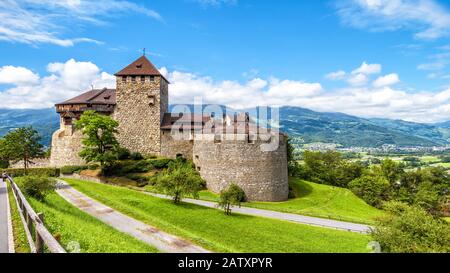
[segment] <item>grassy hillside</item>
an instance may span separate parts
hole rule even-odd
[[[219,252],[248,252],[252,253],[271,252],[289,253],[314,252],[367,252],[366,246],[369,240],[367,235],[303,225],[277,220],[241,215],[226,216],[223,212],[218,210],[185,203],[177,205],[168,200],[153,197],[137,191],[121,187],[69,179],[64,179],[76,189],[93,198],[117,210],[134,218],[159,228],[165,231],[185,238],[208,249]]]
[[[362,200],[356,196],[350,191],[346,189],[304,181],[296,178],[290,178],[290,184],[295,193],[296,197],[285,202],[274,203],[254,202],[244,204],[244,206],[266,209],[299,214],[325,218],[369,224],[373,223],[373,217],[382,216],[383,212],[367,204]]]
[[[81,252],[86,253],[143,253],[158,252],[155,248],[128,235],[120,232],[78,209],[70,204],[57,194],[53,193],[46,197],[44,203],[28,196],[27,199],[36,212],[43,212],[45,217],[45,224],[49,231],[55,236],[59,237],[61,245],[65,247],[72,241],[80,243]],[[20,184],[20,178],[16,178],[16,182]]]

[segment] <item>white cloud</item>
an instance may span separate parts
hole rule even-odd
[[[226,105],[239,109],[263,105],[280,106],[295,106],[307,108],[319,111],[340,112],[365,117],[378,117],[400,119],[423,122],[436,122],[450,119],[450,89],[445,89],[439,92],[419,92],[413,93],[392,87],[399,77],[395,74],[391,74],[380,77],[370,85],[354,87],[350,86],[340,89],[326,91],[320,83],[312,83],[286,79],[271,78],[267,79],[254,78],[244,82],[232,81],[216,81],[210,77],[177,71],[170,71],[166,68],[160,68],[161,73],[171,82],[170,89],[170,104],[192,104],[195,97],[201,97],[204,103]],[[62,63],[52,63],[47,66],[48,75],[44,77],[38,77],[37,81],[24,82],[18,77],[7,78],[9,83],[15,86],[0,92],[0,99],[2,107],[13,108],[36,108],[53,107],[54,104],[78,95],[85,91],[90,89],[92,84],[97,88],[109,87],[114,89],[116,77],[102,70],[92,62],[80,62],[72,59]],[[22,71],[30,71],[23,67]],[[25,73],[31,76],[30,72]]]
[[[23,67],[5,66],[0,68],[0,84],[33,84],[39,81],[39,76],[28,69]]]
[[[45,43],[68,47],[80,42],[102,43],[94,39],[85,37],[77,37],[63,38],[65,32],[70,33],[70,28],[75,24],[105,24],[108,19],[127,13],[139,13],[157,20],[162,20],[161,16],[156,12],[143,6],[127,1],[105,0],[62,0],[58,1],[50,0],[2,0],[0,3],[0,40],[12,42],[31,44],[40,44]]]
[[[361,73],[357,74],[353,74],[352,72],[352,76],[348,79],[348,83],[351,85],[356,86],[365,85],[368,81],[369,80],[367,76],[366,75]]]
[[[90,62],[78,62],[72,59],[64,63],[52,63],[47,66],[49,75],[41,78],[26,68],[5,68],[11,72],[18,71],[20,73],[7,74],[0,76],[3,83],[13,84],[15,86],[0,93],[0,99],[3,108],[44,108],[53,107],[54,104],[78,95],[83,92],[91,89],[91,84],[96,88],[110,87],[111,88],[115,87],[115,77],[105,72],[100,72],[100,69],[94,64]],[[27,76],[34,79],[30,81],[24,81],[22,76]]]
[[[375,87],[379,87],[390,86],[399,83],[400,81],[398,74],[394,73],[393,73],[377,78],[373,83],[373,84]]]
[[[347,75],[345,71],[341,70],[338,71],[329,73],[330,74],[325,75],[325,78],[331,80],[340,80],[344,79],[346,75]]]
[[[380,64],[368,64],[365,62],[363,62],[361,66],[353,71],[352,70],[352,74],[361,74],[366,75],[377,74],[381,72],[381,68],[382,68]]]
[[[194,0],[204,6],[218,6],[224,4],[235,4],[239,1],[237,0]]]
[[[434,39],[450,35],[450,13],[444,6],[433,0],[339,0],[337,6],[337,11],[343,23],[350,26],[371,31],[390,31],[402,29],[408,29],[415,32],[415,37],[419,39]]]

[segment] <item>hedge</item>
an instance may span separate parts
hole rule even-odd
[[[55,177],[59,177],[60,173],[60,169],[56,168],[29,168],[25,173],[25,169],[21,168],[15,168],[17,169],[9,168],[8,169],[4,169],[0,170],[1,173],[5,172],[11,176],[12,177],[18,177],[30,175],[37,176]]]
[[[63,166],[65,167],[61,167],[60,172],[62,174],[69,175],[80,171],[85,170],[89,168],[88,166]]]

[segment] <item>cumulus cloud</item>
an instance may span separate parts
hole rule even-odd
[[[377,78],[373,83],[373,84],[375,87],[379,87],[390,86],[399,83],[400,81],[398,74],[394,73],[393,73]]]
[[[0,68],[0,84],[17,84],[21,85],[26,84],[33,84],[38,82],[39,78],[39,76],[28,69],[23,67],[5,66]]]
[[[450,119],[450,89],[445,89],[439,92],[429,92],[425,91],[412,93],[393,87],[400,80],[398,74],[390,74],[379,77],[370,84],[359,86],[350,85],[344,88],[327,90],[320,83],[297,81],[298,80],[271,78],[265,79],[257,77],[242,82],[230,80],[217,81],[210,77],[175,70],[171,71],[164,67],[159,70],[171,82],[170,89],[170,104],[192,104],[195,98],[202,98],[203,103],[225,105],[238,109],[260,106],[295,106],[307,108],[318,111],[339,112],[365,117],[378,117],[400,119],[422,122],[436,122]],[[63,63],[52,63],[47,65],[48,75],[41,77],[25,68],[9,67],[2,67],[0,71],[17,69],[22,73],[31,77],[37,77],[37,80],[23,81],[21,77],[0,77],[3,81],[14,86],[0,92],[0,99],[2,107],[13,108],[38,108],[53,107],[54,104],[78,95],[91,88],[92,83],[96,88],[115,87],[115,76],[103,71],[96,65],[90,62],[82,62],[71,59]],[[356,76],[350,73],[350,77]]]
[[[381,72],[382,66],[379,64],[368,64],[365,62],[363,62],[360,67],[352,71],[352,74],[361,74],[365,75],[378,74]]]
[[[340,80],[344,79],[346,75],[347,75],[345,71],[341,70],[338,71],[329,73],[330,74],[325,75],[325,78],[331,80]]]
[[[52,63],[47,66],[48,75],[44,77],[40,77],[26,68],[7,66],[0,68],[0,83],[7,83],[13,85],[13,87],[0,92],[0,99],[3,108],[44,108],[53,107],[54,104],[75,96],[83,92],[91,89],[91,85],[97,88],[110,87],[115,87],[115,77],[105,72],[101,72],[99,68],[94,64],[90,62],[81,62],[71,59],[64,63]],[[3,75],[3,71],[8,72]]]
[[[157,20],[162,20],[162,18],[157,12],[138,4],[128,1],[104,0],[62,0],[58,1],[50,0],[2,0],[0,3],[0,40],[11,42],[16,42],[30,44],[52,44],[65,47],[72,46],[77,43],[87,42],[100,44],[101,42],[91,38],[85,37],[63,37],[65,32],[70,32],[69,29],[75,24],[105,24],[111,17],[129,13],[139,13]]]
[[[442,5],[434,0],[338,0],[336,6],[338,14],[344,24],[361,29],[366,29],[370,31],[392,31],[402,29],[407,29],[415,32],[414,36],[419,39],[425,39],[429,40],[447,36],[450,34],[450,12]]]

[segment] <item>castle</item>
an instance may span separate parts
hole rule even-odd
[[[156,155],[172,158],[182,156],[193,161],[201,176],[206,180],[208,189],[218,193],[231,183],[235,183],[243,189],[250,201],[287,201],[289,189],[288,185],[286,137],[282,134],[258,127],[247,114],[219,115],[211,114],[169,113],[169,82],[146,57],[142,56],[116,74],[116,89],[94,89],[61,103],[56,104],[56,110],[60,115],[60,128],[53,134],[50,164],[56,167],[71,165],[81,165],[85,163],[78,155],[82,148],[82,133],[74,128],[74,120],[78,119],[84,111],[93,110],[112,117],[119,122],[117,139],[122,146],[133,152],[138,152],[144,155]],[[276,143],[273,149],[261,149],[270,143]]]

